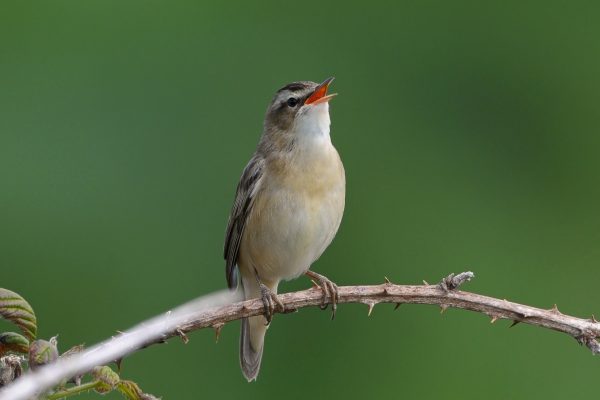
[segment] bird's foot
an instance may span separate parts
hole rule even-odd
[[[276,308],[276,305],[280,307],[281,312],[285,312],[285,307],[284,305],[275,293],[274,293],[264,284],[259,282],[260,289],[261,293],[261,299],[263,303],[264,309],[264,316],[266,320],[266,325],[270,324]]]
[[[322,275],[315,272],[309,270],[304,274],[312,279],[313,283],[320,287],[323,293],[322,302],[320,306],[322,310],[326,309],[328,305],[327,300],[330,299],[329,302],[332,306],[332,314],[331,319],[334,320],[337,307],[337,303],[339,298],[338,291],[338,286],[332,281],[326,277]]]

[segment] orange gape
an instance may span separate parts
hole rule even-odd
[[[327,93],[328,87],[332,80],[328,79],[319,86],[310,97],[307,98],[304,104],[308,105],[309,104],[313,104],[315,105],[324,102],[329,101],[335,94],[326,95]]]

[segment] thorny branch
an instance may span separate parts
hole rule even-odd
[[[11,395],[18,393],[35,393],[50,387],[66,377],[70,377],[106,362],[119,359],[139,349],[177,336],[187,343],[187,333],[210,326],[216,331],[217,340],[223,324],[242,318],[263,314],[263,302],[259,299],[233,302],[239,300],[232,294],[219,294],[205,297],[141,324],[134,328],[66,360],[49,365],[31,374],[26,374],[5,390],[0,392],[0,400],[25,398]],[[451,307],[468,310],[489,315],[492,323],[500,319],[513,320],[513,325],[523,323],[550,329],[568,334],[587,347],[595,354],[600,354],[600,323],[592,316],[589,320],[562,314],[555,305],[549,309],[542,309],[473,293],[457,290],[460,286],[475,276],[472,272],[464,272],[456,275],[451,274],[436,285],[395,285],[386,278],[384,283],[379,285],[349,286],[339,287],[339,303],[361,303],[367,305],[369,316],[377,303],[394,303],[397,307],[403,304],[423,304],[438,305],[442,312]],[[278,297],[286,308],[275,312],[289,313],[305,307],[322,305],[322,292],[318,287],[306,290],[282,294]],[[46,374],[34,391],[15,391],[20,384],[24,387],[27,379],[32,382],[39,373]],[[60,368],[64,369],[59,373],[53,373]],[[65,362],[71,363],[66,367]]]
[[[493,324],[499,319],[513,320],[513,325],[523,323],[550,329],[568,334],[577,340],[580,344],[584,344],[595,354],[600,354],[600,344],[597,340],[600,335],[600,324],[593,315],[589,320],[562,314],[555,305],[549,309],[542,309],[474,293],[457,290],[459,286],[473,278],[473,272],[464,272],[456,275],[451,274],[443,279],[439,284],[431,285],[426,282],[422,285],[395,285],[385,277],[385,283],[378,285],[352,286],[339,286],[339,303],[361,303],[368,306],[368,315],[378,303],[396,303],[396,308],[403,304],[423,304],[438,305],[443,312],[448,308],[459,308],[489,315]],[[214,327],[218,339],[221,328],[225,323],[245,317],[263,314],[263,303],[257,299],[237,303],[209,310],[178,327],[177,331],[167,333],[164,339],[207,327]],[[318,288],[314,287],[307,290],[282,294],[278,296],[285,307],[284,313],[294,312],[301,308],[320,305],[322,301],[322,291]]]

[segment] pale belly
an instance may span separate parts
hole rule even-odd
[[[311,192],[294,190],[293,187],[277,186],[271,190],[263,192],[254,205],[242,239],[239,264],[243,274],[253,267],[258,273],[261,280],[275,283],[284,280],[295,278],[307,271],[313,262],[317,260],[333,239],[340,224],[344,208],[345,185],[343,178],[321,191]]]

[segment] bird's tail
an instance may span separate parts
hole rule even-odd
[[[260,369],[261,361],[263,352],[264,338],[266,331],[266,327],[259,332],[255,329],[252,329],[249,320],[258,317],[242,318],[240,342],[240,364],[244,377],[250,382],[256,379]],[[252,338],[256,342],[260,342],[256,348],[254,347]]]
[[[262,316],[249,317],[242,319],[240,340],[240,365],[244,376],[249,382],[256,379],[260,369],[264,343],[264,338],[267,330],[266,319]],[[260,298],[261,294],[260,288],[254,279],[243,280],[245,299]],[[276,294],[277,285],[272,285],[275,287],[268,287]]]

